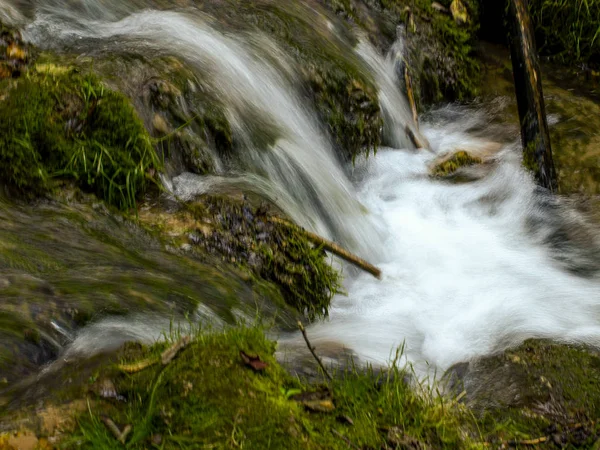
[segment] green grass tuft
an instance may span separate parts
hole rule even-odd
[[[7,97],[0,102],[0,170],[5,176],[4,181],[13,191],[30,198],[47,192],[53,188],[57,179],[65,178],[74,179],[81,188],[94,193],[111,204],[121,209],[128,209],[135,206],[137,197],[155,180],[156,169],[162,166],[154,151],[149,136],[131,104],[124,96],[105,88],[94,75],[82,75],[73,70],[47,70],[37,72],[31,71],[7,89]]]
[[[237,327],[224,332],[202,333],[167,366],[156,365],[132,375],[112,374],[119,394],[126,396],[127,402],[94,401],[87,412],[79,417],[79,428],[65,445],[77,442],[81,448],[112,449],[118,444],[100,420],[101,415],[107,415],[119,426],[132,425],[133,430],[126,444],[127,448],[196,449],[203,448],[290,449],[347,449],[348,445],[341,435],[360,448],[402,448],[402,442],[421,446],[413,448],[471,448],[470,440],[461,431],[460,420],[466,420],[460,407],[431,394],[420,395],[405,382],[407,372],[397,366],[381,373],[348,371],[339,375],[329,388],[335,409],[329,413],[310,412],[299,402],[293,399],[296,392],[316,389],[291,376],[273,359],[275,344],[266,339],[262,329]],[[263,372],[255,372],[245,365],[239,351],[258,356],[269,365]],[[134,359],[149,355],[157,355],[167,344],[159,345],[136,353]],[[350,418],[354,423],[350,425],[344,417]]]

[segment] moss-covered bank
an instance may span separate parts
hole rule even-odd
[[[0,103],[0,169],[5,175],[4,181],[11,190],[29,197],[50,191],[60,178],[74,179],[82,189],[91,191],[111,204],[124,209],[134,207],[138,198],[154,178],[160,163],[151,144],[149,136],[128,100],[122,95],[106,89],[94,75],[83,75],[71,68],[38,63],[35,68],[15,81],[4,80],[1,87],[5,93]]]
[[[341,289],[341,275],[331,265],[331,260],[323,250],[308,241],[305,235],[298,230],[270,220],[273,214],[265,203],[257,208],[244,199],[237,199],[230,196],[213,196],[205,195],[188,204],[180,206],[179,211],[163,215],[157,210],[146,210],[140,216],[141,221],[156,230],[168,233],[181,245],[194,249],[200,259],[206,254],[218,256],[227,264],[239,268],[251,278],[267,281],[279,290],[286,304],[311,320],[327,316],[332,297]]]
[[[76,445],[80,448],[111,449],[119,446],[114,435],[107,429],[101,417],[108,417],[122,430],[129,424],[132,428],[126,440],[127,448],[196,448],[303,449],[315,448],[344,449],[353,445],[359,448],[467,448],[470,440],[463,432],[460,420],[470,421],[464,409],[454,403],[437,399],[432,395],[419,396],[405,381],[406,372],[398,367],[377,375],[369,371],[361,374],[354,372],[340,373],[330,386],[310,386],[288,375],[273,357],[275,345],[266,339],[261,328],[236,328],[222,333],[201,333],[167,365],[156,364],[133,374],[126,374],[114,365],[106,366],[92,376],[82,392],[89,391],[89,410],[78,415],[77,426],[60,436],[61,445],[66,448]],[[158,357],[168,344],[159,344],[151,348],[128,345],[115,362],[134,363],[148,357]],[[119,400],[98,392],[97,383],[114,387],[114,392],[124,399]],[[240,351],[263,362],[257,370],[247,365]]]
[[[435,386],[409,384],[411,369],[393,366],[384,370],[332,370],[334,381],[314,384],[289,375],[272,356],[276,345],[265,337],[263,328],[237,327],[221,332],[203,330],[191,332],[192,341],[186,345],[178,331],[168,335],[168,341],[148,348],[131,342],[102,364],[83,371],[85,378],[73,373],[72,377],[84,382],[71,387],[68,403],[61,403],[59,390],[41,407],[26,409],[0,418],[0,423],[9,424],[22,436],[34,436],[41,448],[119,448],[118,435],[128,429],[122,440],[127,448],[200,448],[303,449],[330,448],[391,449],[576,448],[597,448],[599,437],[600,392],[598,380],[600,369],[598,354],[592,350],[540,341],[530,341],[501,355],[458,365],[447,373],[453,392],[442,397]],[[13,434],[0,435],[0,443],[6,442]]]

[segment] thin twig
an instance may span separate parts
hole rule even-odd
[[[277,217],[269,217],[268,221],[285,226],[295,231],[302,233],[308,240],[358,267],[379,279],[381,279],[381,270],[360,257],[351,253],[332,241],[328,240],[297,225],[287,220]]]
[[[306,331],[302,323],[298,320],[298,327],[302,333],[304,339],[306,343],[308,348],[319,365],[327,378],[331,381],[333,380],[332,376],[329,373],[325,367],[321,359],[315,352],[315,347],[312,346],[307,336]]]
[[[132,429],[132,425],[126,425],[122,432],[114,422],[110,418],[106,416],[102,416],[101,419],[102,421],[120,443],[124,444],[128,435]]]
[[[518,440],[510,441],[509,440],[508,445],[513,446],[518,446],[522,445],[529,446],[537,445],[546,442],[548,439],[548,437],[540,437],[540,438],[528,440]]]
[[[349,447],[360,450],[360,447],[355,444],[346,437],[334,429],[332,429],[332,433],[341,439],[348,444]]]

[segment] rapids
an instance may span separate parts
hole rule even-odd
[[[354,352],[362,360],[385,364],[398,346],[404,345],[404,356],[422,374],[430,368],[441,372],[457,362],[499,351],[533,336],[600,346],[600,246],[597,232],[565,202],[539,191],[520,163],[517,136],[512,128],[491,127],[486,106],[448,106],[426,116],[420,128],[432,149],[410,149],[404,127],[416,128],[397,82],[395,52],[402,52],[400,41],[386,59],[363,40],[354,50],[379,85],[388,147],[348,168],[339,162],[309,103],[297,93],[294,63],[267,36],[226,34],[212,27],[210,19],[190,8],[171,11],[125,8],[124,4],[84,0],[74,9],[59,1],[19,2],[2,2],[1,17],[29,17],[24,37],[42,47],[82,54],[109,54],[123,49],[143,55],[175,54],[200,73],[223,100],[235,134],[247,150],[217,176],[201,177],[185,173],[166,181],[174,196],[189,198],[227,183],[242,186],[272,201],[301,225],[337,240],[383,269],[382,281],[345,266],[347,296],[336,297],[328,320],[313,324],[307,331],[316,345],[333,340]],[[486,166],[473,182],[454,183],[429,177],[429,168],[438,155],[461,148],[484,152],[494,140],[500,149],[486,155]],[[79,351],[98,350],[95,341],[102,333],[102,321],[88,331],[84,329],[72,345]],[[276,142],[264,149],[252,136],[252,120],[275,130]],[[283,344],[298,343],[299,335],[281,337]],[[152,323],[132,320],[131,327],[152,327]],[[116,321],[107,319],[105,330],[114,329]],[[570,239],[584,229],[587,239]],[[154,336],[158,333],[140,332],[134,336]]]

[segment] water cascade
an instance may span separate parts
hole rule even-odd
[[[185,198],[229,184],[253,191],[272,201],[298,223],[318,233],[334,238],[383,269],[382,281],[347,270],[347,295],[336,298],[329,319],[310,326],[309,333],[316,346],[330,340],[349,348],[361,359],[385,364],[396,346],[405,344],[405,357],[424,373],[430,367],[442,371],[457,362],[498,351],[532,336],[600,345],[600,280],[597,257],[586,260],[591,269],[583,276],[555,255],[551,236],[561,226],[580,226],[574,211],[539,192],[520,164],[515,135],[502,136],[502,149],[491,156],[486,172],[476,181],[458,185],[429,177],[429,169],[438,154],[461,148],[480,148],[490,141],[487,135],[468,131],[486,126],[485,109],[453,106],[431,114],[420,129],[430,143],[430,151],[411,149],[403,129],[414,124],[396,78],[393,57],[386,59],[363,40],[354,50],[379,86],[389,148],[380,149],[376,156],[358,160],[352,169],[339,163],[308,102],[296,93],[296,67],[267,36],[219,32],[208,18],[189,8],[175,11],[128,10],[123,6],[112,10],[99,1],[82,1],[79,8],[69,9],[59,2],[39,2],[24,36],[38,45],[76,52],[115,52],[119,47],[144,56],[175,54],[198,72],[222,99],[236,138],[244,148],[223,174],[207,177],[184,174],[170,181],[174,194]],[[572,248],[569,258],[587,258],[589,248],[599,248],[597,236],[584,248]],[[274,141],[261,147],[254,135],[256,127],[273,132]],[[10,6],[0,10],[5,16],[15,9]],[[282,338],[286,342],[298,339],[294,336]]]

